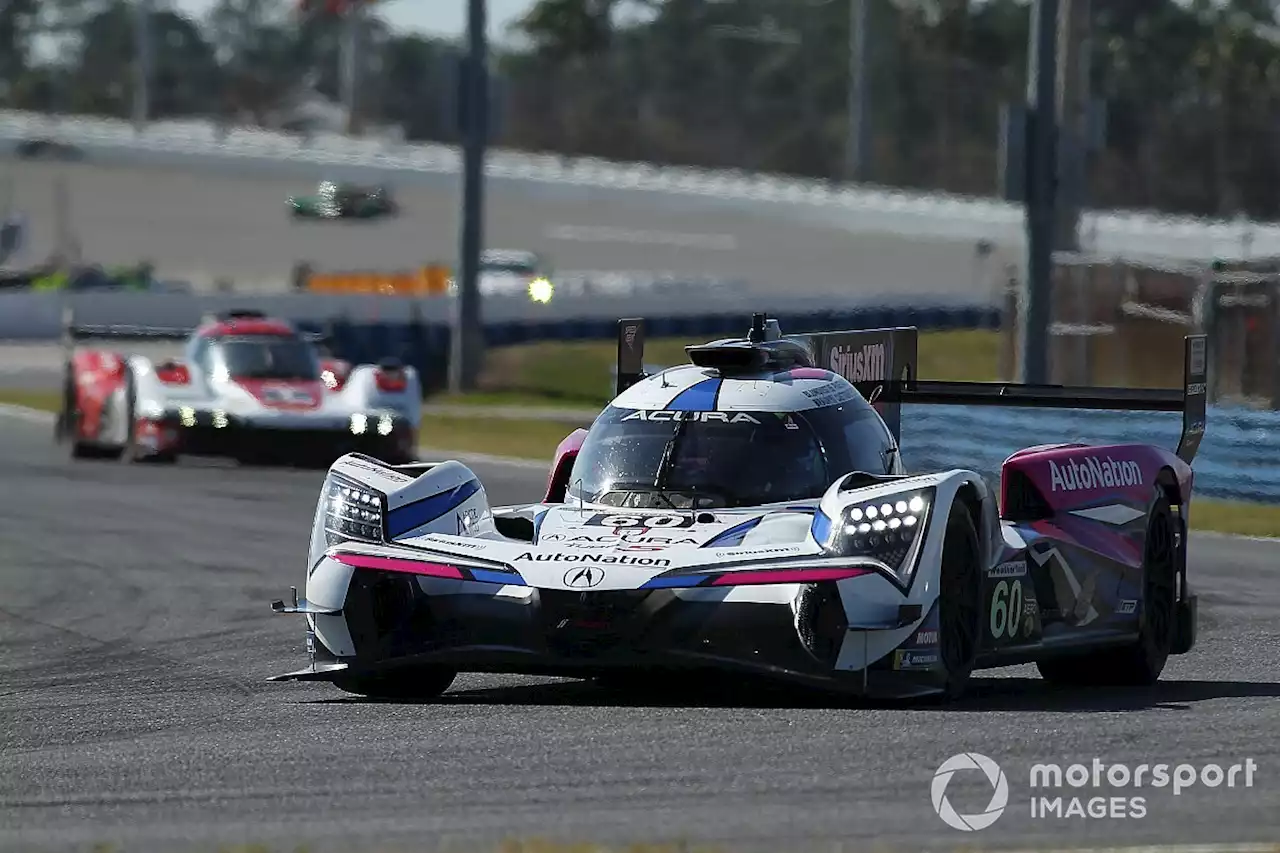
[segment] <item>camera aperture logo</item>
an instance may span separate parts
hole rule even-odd
[[[1031,766],[1028,779],[1030,818],[1037,819],[1142,819],[1148,815],[1147,789],[1167,789],[1175,798],[1191,788],[1252,788],[1258,765],[1252,757],[1226,766],[1214,763],[1198,766],[1185,763],[1144,763],[1133,765],[1106,763],[1094,757],[1090,764],[1076,763],[1067,766],[1051,763],[1036,763]],[[1007,777],[998,764],[986,756],[971,752],[951,756],[936,770],[931,785],[931,798],[935,811],[946,824],[960,831],[982,830],[994,824],[1007,809],[1010,793]],[[947,790],[953,776],[959,771],[979,771],[994,792],[985,809],[975,814],[960,814],[948,799]]]
[[[934,809],[941,819],[951,827],[964,831],[982,830],[992,825],[1003,813],[1008,803],[1009,795],[1008,781],[1002,769],[992,759],[977,753],[962,753],[947,759],[935,772],[931,786],[931,796]],[[976,770],[984,774],[993,788],[993,794],[985,810],[977,814],[962,815],[956,812],[946,795],[946,790],[953,776],[960,770]]]

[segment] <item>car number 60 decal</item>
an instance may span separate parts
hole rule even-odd
[[[614,514],[600,513],[587,520],[587,525],[617,528],[676,528],[693,526],[693,517],[689,515],[677,515],[673,514],[657,515]]]
[[[1018,580],[1013,581],[1001,580],[996,585],[993,592],[990,609],[990,629],[992,637],[999,638],[1016,636],[1023,608],[1024,599],[1022,581]]]

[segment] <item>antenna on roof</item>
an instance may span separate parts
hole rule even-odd
[[[782,336],[779,322],[775,319],[767,319],[766,313],[754,313],[752,319],[752,325],[748,337],[750,343],[762,343],[780,340]]]

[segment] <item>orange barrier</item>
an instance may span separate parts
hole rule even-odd
[[[311,272],[307,275],[305,289],[312,292],[355,294],[368,294],[372,293],[405,296],[429,296],[445,294],[451,274],[448,268],[438,265],[430,265],[412,271],[394,272],[367,272],[359,271],[324,273]]]

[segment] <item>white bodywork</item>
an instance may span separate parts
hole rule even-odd
[[[491,509],[484,488],[470,469],[455,461],[442,463],[416,477],[359,456],[344,456],[330,471],[385,495],[388,520],[405,508],[450,493],[463,497],[454,504],[437,504],[440,513],[384,543],[347,541],[335,547],[344,551],[394,558],[440,558],[458,566],[500,564],[519,572],[519,582],[508,584],[416,576],[423,592],[435,596],[458,594],[531,599],[533,589],[570,590],[575,570],[587,564],[604,570],[593,591],[638,589],[676,568],[705,567],[710,571],[834,567],[877,563],[867,558],[826,556],[813,534],[815,513],[838,519],[849,506],[928,488],[935,489],[923,536],[917,538],[910,581],[900,586],[882,574],[872,573],[837,581],[849,628],[835,668],[858,671],[893,651],[919,629],[939,594],[939,569],[948,512],[962,488],[971,488],[981,508],[975,520],[982,544],[984,565],[993,565],[1016,543],[1004,541],[993,497],[978,474],[962,470],[910,477],[841,492],[839,481],[818,501],[800,501],[749,509],[638,512],[591,504],[535,504]],[[308,608],[341,611],[354,568],[333,559],[324,537],[324,496],[315,517],[304,588]],[[794,609],[803,584],[780,583],[670,589],[683,599],[770,604]],[[307,617],[318,638],[339,657],[355,654],[343,615],[312,612]],[[531,519],[537,531],[533,542],[501,536],[494,515]],[[900,625],[900,606],[920,604],[920,619]],[[717,537],[758,519],[743,535],[717,546]],[[647,516],[650,527],[628,528],[629,516]],[[604,524],[591,521],[602,514],[617,517]]]
[[[392,421],[408,422],[416,433],[421,424],[421,387],[416,370],[410,366],[403,367],[407,384],[403,391],[388,393],[378,390],[375,377],[377,366],[364,364],[353,367],[341,388],[332,391],[321,382],[318,406],[300,411],[269,406],[232,379],[204,373],[185,360],[177,362],[189,367],[190,384],[180,385],[161,383],[151,358],[133,354],[125,359],[133,378],[133,411],[139,419],[159,418],[174,411],[182,418],[205,414],[233,419],[249,426],[280,430],[330,430],[357,434],[390,431]],[[102,433],[102,443],[124,444],[128,439],[129,384],[116,389],[104,411],[107,420]],[[288,399],[290,382],[281,382],[279,393]]]

